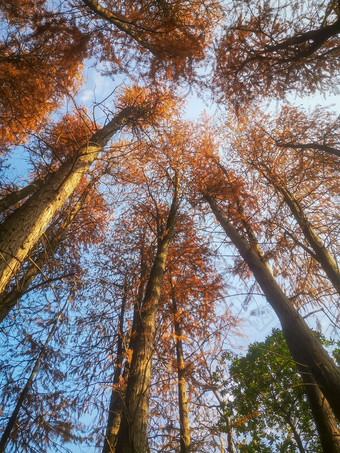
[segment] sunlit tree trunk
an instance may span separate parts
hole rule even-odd
[[[1,438],[0,443],[0,453],[5,453],[5,449],[6,445],[10,438],[11,433],[16,423],[18,416],[20,410],[31,387],[34,379],[39,369],[40,364],[43,357],[50,341],[57,329],[58,324],[67,305],[68,299],[61,309],[45,342],[38,357],[35,362],[34,366],[25,386],[20,394],[14,409]]]
[[[209,204],[216,218],[251,270],[270,304],[276,313],[280,321],[282,329],[293,359],[304,368],[306,373],[310,372],[318,385],[326,397],[335,415],[340,418],[340,370],[324,349],[304,320],[297,311],[290,300],[283,292],[276,282],[267,263],[258,251],[258,246],[257,242],[251,242],[244,238],[231,223],[225,214],[212,197],[206,195],[204,197]]]
[[[281,178],[271,174],[270,170],[266,169],[263,173],[266,178],[283,197],[284,200],[302,231],[307,242],[314,252],[313,255],[314,259],[317,260],[324,270],[327,276],[339,294],[340,294],[340,272],[336,262],[328,250],[324,245],[323,242],[314,230],[298,200],[294,196],[285,185]]]
[[[68,230],[74,221],[82,207],[90,189],[93,185],[93,180],[86,188],[70,212],[57,229],[54,225],[49,226],[44,234],[47,238],[47,247],[29,264],[22,277],[8,293],[4,293],[0,300],[0,306],[4,308],[0,312],[0,323],[5,318],[14,307],[23,295],[27,292],[35,279],[41,272],[47,261],[54,255],[65,236]],[[46,282],[47,284],[50,280],[48,278]]]
[[[191,449],[189,415],[187,395],[185,371],[185,365],[183,351],[182,331],[180,323],[180,319],[176,301],[176,299],[173,295],[172,300],[172,305],[174,317],[174,327],[176,338],[176,355],[177,361],[178,383],[178,401],[179,405],[180,427],[180,453],[189,453]]]
[[[54,173],[47,178],[45,184],[38,190],[3,223],[0,227],[0,294],[4,291],[10,280],[16,273],[53,218],[73,192],[82,178],[103,148],[114,134],[124,126],[138,111],[132,107],[127,107],[113,118],[110,122],[99,131],[93,135],[86,145],[82,146],[77,154],[69,159]],[[0,315],[7,308],[0,305]]]
[[[177,183],[167,221],[166,229],[158,240],[157,250],[146,288],[143,304],[138,313],[135,325],[136,331],[132,332],[129,348],[132,354],[121,422],[117,441],[116,453],[146,453],[148,448],[147,428],[149,405],[149,396],[151,377],[151,365],[154,346],[155,323],[161,292],[162,282],[169,251],[173,237],[179,200],[179,188]]]
[[[127,288],[124,284],[124,292],[119,319],[119,326],[117,336],[117,345],[115,367],[112,385],[112,389],[110,401],[108,419],[105,438],[102,453],[111,453],[115,451],[117,441],[117,437],[120,425],[123,406],[122,396],[122,392],[120,388],[120,380],[122,373],[122,368],[124,356],[124,345],[123,341],[124,325],[124,318],[127,300]],[[126,379],[126,375],[123,377]]]

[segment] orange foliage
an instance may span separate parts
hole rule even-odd
[[[15,36],[11,31],[11,26],[9,26],[8,35],[3,37],[0,43],[2,54],[0,61],[0,83],[2,88],[0,96],[0,119],[1,123],[0,140],[0,146],[4,149],[12,145],[16,145],[25,139],[28,133],[37,130],[41,122],[59,105],[61,100],[69,90],[73,90],[80,82],[81,64],[85,55],[88,40],[73,24],[69,24],[65,18],[45,17],[42,13],[25,23],[25,27],[21,24],[22,20],[19,16],[20,29],[16,29]]]

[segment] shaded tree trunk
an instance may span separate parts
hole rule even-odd
[[[105,438],[102,453],[111,453],[115,451],[117,441],[117,437],[120,425],[123,406],[122,396],[120,388],[120,379],[122,372],[122,367],[124,356],[123,334],[124,330],[124,320],[127,298],[127,288],[124,284],[124,293],[120,312],[118,333],[115,368],[112,385],[112,389],[110,401],[108,419]]]
[[[173,295],[172,300],[172,305],[174,317],[174,327],[176,338],[176,357],[177,361],[178,383],[178,392],[180,424],[180,453],[189,453],[191,450],[189,415],[187,395],[186,387],[185,366],[183,351],[182,331],[180,323],[179,314],[175,297]]]
[[[316,382],[326,397],[335,415],[340,419],[340,370],[329,356],[306,323],[297,311],[289,299],[277,284],[268,265],[263,258],[258,252],[258,244],[250,242],[244,238],[230,222],[225,214],[213,198],[208,195],[203,196],[209,204],[214,215],[249,267],[265,295],[267,300],[276,313],[280,321],[283,333],[287,343],[293,359],[304,368],[306,372],[310,371]]]
[[[6,445],[10,438],[11,433],[16,423],[18,416],[20,410],[31,387],[34,379],[39,369],[40,364],[48,345],[56,330],[57,330],[58,324],[67,305],[68,299],[66,302],[59,312],[59,313],[47,338],[35,363],[32,371],[27,381],[25,386],[20,394],[14,409],[5,429],[1,438],[0,443],[0,453],[5,453],[5,449]]]
[[[133,118],[142,114],[141,108],[127,107],[119,113],[105,126],[91,137],[87,144],[81,147],[78,153],[69,159],[54,173],[46,179],[46,183],[38,190],[0,226],[0,294],[2,293],[43,233],[50,222],[76,188],[81,179],[112,136]],[[0,313],[7,309],[3,306],[0,306]]]
[[[302,367],[298,365],[305,387],[305,391],[309,401],[315,422],[320,438],[321,445],[324,453],[336,453],[340,452],[340,431],[329,403],[314,380],[313,376]]]
[[[176,182],[175,190],[167,221],[166,229],[158,240],[157,251],[147,284],[143,304],[139,311],[136,311],[137,317],[135,325],[137,330],[132,333],[129,348],[132,352],[132,356],[125,396],[125,402],[117,441],[116,453],[144,453],[148,451],[147,429],[151,375],[151,365],[154,346],[155,323],[161,292],[162,282],[169,251],[173,237],[179,200],[179,188]]]
[[[4,212],[4,211],[18,202],[22,200],[33,193],[37,190],[43,185],[44,181],[44,179],[38,179],[24,187],[10,194],[4,198],[0,200],[0,213]]]

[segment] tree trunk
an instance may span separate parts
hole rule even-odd
[[[233,444],[233,438],[232,429],[228,415],[225,414],[224,417],[225,417],[227,432],[227,449],[228,453],[235,453],[234,447]]]
[[[320,438],[321,445],[324,453],[340,453],[340,431],[337,425],[337,423],[331,408],[327,400],[310,373],[305,371],[304,368],[299,366],[301,376],[305,385],[305,389]]]
[[[126,124],[136,114],[141,115],[141,108],[127,107],[113,118],[106,126],[92,136],[88,143],[80,148],[78,153],[69,159],[54,173],[47,178],[45,184],[38,190],[0,226],[0,251],[1,255],[0,268],[0,294],[4,291],[10,280],[15,274],[43,233],[50,222],[76,188],[82,177],[88,170],[100,152],[112,136]],[[0,306],[0,314],[4,311],[6,307]]]
[[[182,331],[175,296],[172,297],[172,302],[174,318],[174,324],[176,339],[176,348],[178,379],[178,393],[179,405],[180,427],[180,453],[190,453],[191,447],[189,417],[187,394],[186,388],[185,365],[183,353]]]
[[[298,449],[300,453],[306,453],[306,450],[304,449],[300,434],[299,433],[296,428],[296,420],[292,421],[290,417],[290,415],[285,413],[285,420],[287,424],[288,424],[292,431],[292,433]],[[289,439],[291,439],[291,434],[290,432]]]
[[[115,452],[117,437],[120,425],[123,406],[122,395],[119,387],[121,372],[122,374],[122,367],[124,356],[123,334],[124,330],[124,318],[127,299],[127,289],[125,284],[124,286],[124,292],[119,320],[119,326],[117,338],[117,346],[115,367],[112,385],[112,389],[109,408],[109,412],[105,438],[102,453],[110,453]]]
[[[166,229],[158,241],[157,253],[149,276],[142,307],[137,315],[136,324],[137,331],[132,332],[129,348],[132,352],[132,356],[125,396],[125,402],[117,441],[116,453],[144,453],[148,451],[147,428],[150,384],[151,380],[151,365],[154,345],[155,323],[167,258],[173,237],[179,200],[179,189],[177,183],[167,221]]]
[[[291,212],[302,231],[307,242],[314,252],[313,256],[320,264],[331,282],[338,293],[340,294],[340,273],[336,262],[317,234],[308,220],[298,200],[290,192],[281,179],[271,173],[269,169],[261,171],[266,178],[283,197],[285,202],[289,208]]]
[[[77,216],[82,207],[90,189],[93,185],[95,181],[92,181],[85,189],[74,206],[71,211],[58,228],[57,231],[54,225],[49,226],[44,235],[48,238],[48,245],[35,259],[28,267],[20,281],[6,294],[0,299],[0,307],[3,307],[0,313],[0,323],[5,318],[14,307],[22,296],[29,290],[30,286],[35,279],[41,272],[48,259],[54,255],[65,236],[68,230]]]
[[[211,196],[205,195],[204,197],[211,207],[212,211],[227,235],[231,240],[251,270],[265,295],[267,300],[276,313],[280,321],[283,333],[287,343],[293,359],[304,368],[307,373],[309,369],[313,377],[326,397],[335,415],[340,419],[340,370],[329,356],[307,324],[297,311],[289,299],[277,284],[268,265],[257,251],[258,244],[252,244],[242,237],[235,227],[230,223],[227,217]]]
[[[60,311],[46,340],[36,361],[32,371],[28,380],[19,397],[16,405],[9,420],[1,438],[0,443],[0,453],[5,453],[5,448],[7,443],[10,438],[11,432],[16,423],[17,418],[20,410],[27,395],[30,389],[35,376],[37,373],[42,359],[44,355],[48,345],[52,337],[57,329],[59,321],[67,305],[68,299]]]
[[[10,194],[4,198],[0,200],[0,213],[4,212],[7,209],[12,206],[16,203],[22,200],[33,193],[37,190],[43,185],[44,181],[44,179],[38,179],[24,187]]]

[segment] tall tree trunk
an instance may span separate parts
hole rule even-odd
[[[176,299],[173,294],[172,298],[172,302],[174,318],[174,326],[176,338],[176,356],[177,360],[178,382],[179,415],[180,417],[180,453],[189,453],[191,449],[190,431],[189,418],[189,414],[186,388],[185,365],[183,353],[182,331],[180,323],[179,314],[177,306]]]
[[[105,438],[102,453],[110,453],[115,452],[117,437],[120,425],[123,406],[122,397],[120,387],[120,379],[122,372],[122,367],[124,356],[123,334],[124,330],[124,320],[127,298],[127,288],[125,284],[119,320],[119,326],[117,336],[117,345],[115,367],[112,385],[112,389],[109,408],[109,412]]]
[[[29,289],[32,283],[41,272],[48,259],[54,255],[65,236],[68,230],[74,221],[82,207],[85,200],[91,188],[96,180],[92,180],[85,189],[70,212],[60,225],[56,231],[54,224],[48,227],[45,233],[48,245],[35,259],[28,267],[23,276],[9,292],[0,297],[0,307],[4,307],[0,312],[0,323],[5,318],[14,307],[18,301]]]
[[[47,178],[45,184],[38,190],[3,223],[0,227],[0,294],[4,291],[10,280],[15,274],[43,233],[50,222],[76,188],[81,179],[112,136],[133,118],[142,114],[141,109],[137,107],[127,107],[119,113],[105,126],[91,137],[87,144],[81,147],[78,153],[69,159],[54,173]],[[0,314],[6,308],[0,305]]]
[[[262,172],[268,181],[272,184],[276,191],[280,193],[302,231],[307,242],[314,252],[313,256],[320,264],[331,282],[338,293],[340,294],[340,272],[336,262],[328,250],[324,245],[323,242],[314,230],[312,225],[308,220],[299,202],[288,189],[280,177],[276,175],[273,175],[269,168],[265,168]]]
[[[44,181],[44,179],[36,179],[36,180],[24,187],[10,194],[6,197],[0,200],[0,213],[1,213],[18,202],[22,200],[33,193],[37,190],[43,185]]]
[[[230,222],[225,214],[212,197],[208,195],[203,196],[209,204],[216,218],[251,270],[265,295],[267,300],[276,313],[280,321],[283,333],[287,343],[293,359],[304,368],[306,372],[310,371],[316,382],[326,397],[335,415],[340,419],[340,370],[329,356],[307,324],[297,311],[290,300],[283,292],[276,282],[268,265],[263,258],[257,251],[258,244],[247,241]]]
[[[5,453],[5,448],[7,443],[10,438],[11,432],[16,423],[17,418],[20,410],[31,387],[34,379],[37,373],[42,359],[49,343],[54,334],[57,329],[59,322],[68,302],[67,300],[64,305],[61,309],[44,344],[38,357],[36,361],[32,371],[27,381],[25,386],[20,394],[15,407],[4,431],[0,441],[0,453]]]
[[[157,251],[147,284],[142,307],[137,316],[136,325],[137,330],[132,333],[129,348],[132,352],[132,356],[125,396],[125,402],[117,441],[116,453],[146,453],[148,448],[147,429],[149,402],[149,396],[151,377],[151,365],[154,345],[155,323],[165,269],[169,251],[173,237],[179,200],[179,188],[176,182],[175,190],[167,221],[166,229],[158,240]]]

